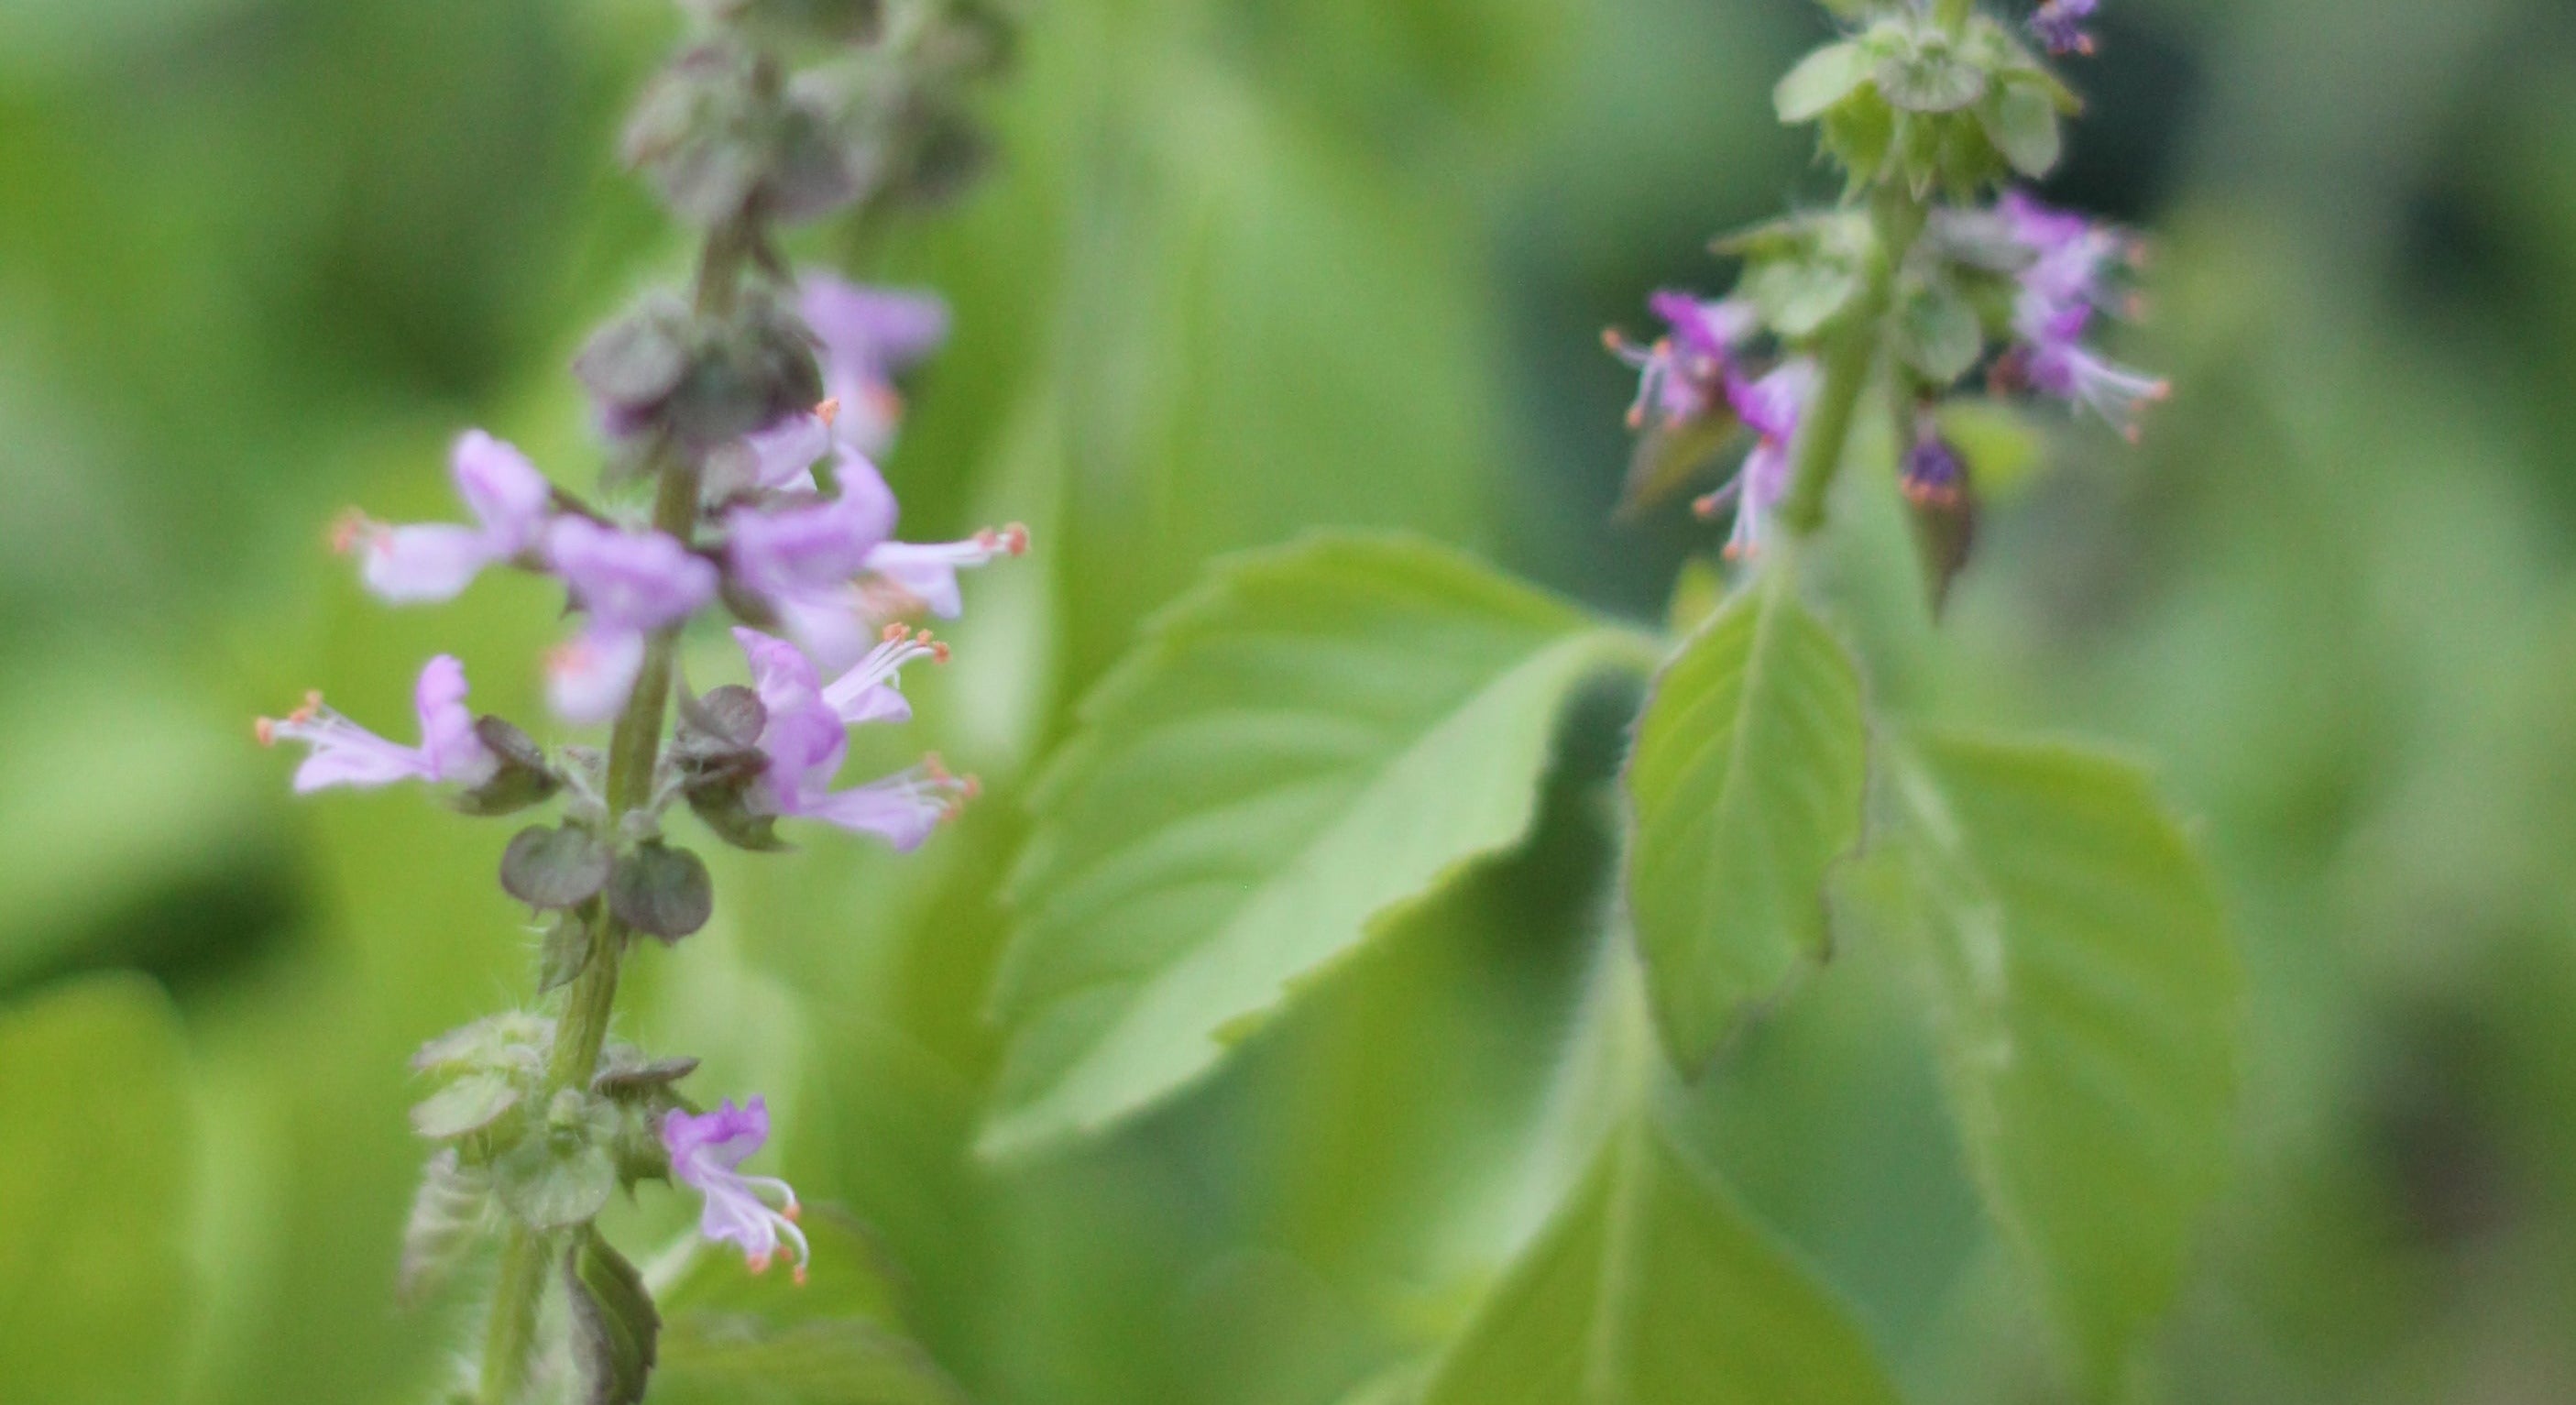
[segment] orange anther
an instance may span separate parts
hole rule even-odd
[[[841,403],[838,397],[824,399],[815,408],[814,413],[828,429],[836,422],[841,409]]]
[[[263,716],[254,719],[254,735],[261,746],[274,746],[276,739],[276,721]]]

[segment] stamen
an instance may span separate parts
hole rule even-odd
[[[827,429],[833,426],[841,412],[841,402],[836,396],[822,401],[815,407],[814,413]]]
[[[273,747],[277,739],[276,729],[278,724],[275,719],[261,716],[254,719],[254,734],[259,745],[266,747]]]
[[[880,634],[881,641],[888,644],[895,643],[905,638],[908,632],[908,626],[899,621],[887,624]]]
[[[346,555],[362,540],[375,535],[384,529],[353,506],[340,514],[332,524],[327,537],[330,549],[334,554]]]

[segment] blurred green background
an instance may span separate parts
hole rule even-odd
[[[1543,1085],[1597,892],[1600,757],[1573,757],[1541,841],[1411,924],[1252,1048],[1228,1076],[1107,1147],[997,1172],[964,1152],[996,1052],[980,1001],[1005,924],[990,895],[1017,836],[1016,783],[1139,622],[1214,553],[1343,522],[1418,527],[1610,610],[1652,618],[1700,526],[1612,523],[1628,384],[1595,339],[1662,282],[1717,282],[1701,240],[1831,187],[1768,113],[1768,83],[1824,25],[1804,0],[1052,0],[993,106],[1003,164],[962,206],[862,251],[816,236],[811,256],[949,294],[960,320],[891,465],[915,536],[1025,518],[1040,550],[972,582],[959,651],[902,741],[984,771],[997,795],[910,861],[825,838],[791,860],[721,865],[718,926],[641,966],[629,1032],[710,1059],[696,1093],[769,1091],[798,1185],[858,1209],[903,1264],[926,1339],[979,1399],[1037,1405],[1335,1402],[1443,1338],[1530,1218],[1510,1148]],[[0,1400],[409,1403],[447,1370],[471,1297],[396,1310],[394,1248],[422,1151],[405,1127],[410,1049],[527,987],[535,938],[488,878],[507,828],[459,821],[404,793],[295,802],[247,723],[313,688],[401,735],[413,669],[436,649],[464,655],[483,705],[537,720],[531,676],[558,603],[532,582],[495,580],[437,611],[376,610],[321,545],[335,512],[447,516],[446,441],[483,423],[578,483],[594,457],[565,365],[584,328],[686,254],[607,156],[622,106],[676,32],[661,0],[11,0],[0,9]],[[2554,0],[2113,0],[2059,197],[2155,229],[2151,315],[2119,349],[2176,379],[2141,451],[2070,425],[2047,478],[1994,510],[1947,622],[1952,708],[2128,743],[2201,818],[2238,910],[2255,984],[2241,1162],[2137,1392],[2167,1402],[2565,1402],[2576,1384],[2576,578],[2576,11]],[[1704,1098],[1709,1140],[1750,1201],[1835,1282],[1919,1400],[2049,1400],[2009,1292],[1994,1292],[1920,1051],[1867,973],[1831,975]],[[650,1195],[619,1232],[662,1233],[680,1211]]]

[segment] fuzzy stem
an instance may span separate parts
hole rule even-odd
[[[1875,237],[1864,273],[1864,287],[1826,346],[1821,384],[1798,437],[1791,487],[1779,514],[1794,539],[1812,536],[1825,525],[1829,495],[1847,448],[1855,414],[1887,336],[1887,320],[1893,306],[1897,275],[1928,217],[1926,204],[1900,186],[1882,187],[1874,208]]]
[[[478,1394],[480,1405],[515,1405],[526,1387],[535,1354],[536,1327],[554,1247],[551,1237],[514,1224],[504,1247],[486,1334]],[[626,818],[651,805],[681,626],[675,624],[653,635],[632,693],[611,734],[605,790],[611,839],[622,843]],[[535,1105],[542,1107],[564,1089],[586,1089],[595,1075],[613,1012],[629,928],[601,901],[590,933],[588,957],[566,996],[549,1060],[545,1097]],[[683,543],[695,538],[700,506],[700,464],[690,452],[666,442],[655,451],[659,466],[653,526]],[[697,287],[700,304],[731,308],[753,231],[745,223],[713,232],[701,257]]]

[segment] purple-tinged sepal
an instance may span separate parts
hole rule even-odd
[[[1767,537],[1770,516],[1788,493],[1794,469],[1792,443],[1822,375],[1816,361],[1802,357],[1786,361],[1756,381],[1731,380],[1728,394],[1740,419],[1758,435],[1736,476],[1727,485],[1695,502],[1694,509],[1702,517],[1712,519],[1732,506],[1735,520],[1723,554],[1730,560],[1746,560],[1759,553]]]
[[[298,794],[336,786],[372,788],[406,780],[477,787],[492,779],[502,764],[478,733],[476,719],[464,703],[468,688],[460,661],[442,654],[426,664],[415,687],[415,706],[423,741],[409,748],[381,737],[324,705],[319,692],[308,695],[305,705],[283,719],[258,718],[255,732],[264,746],[283,740],[305,744],[311,750],[295,774],[293,785]]]

